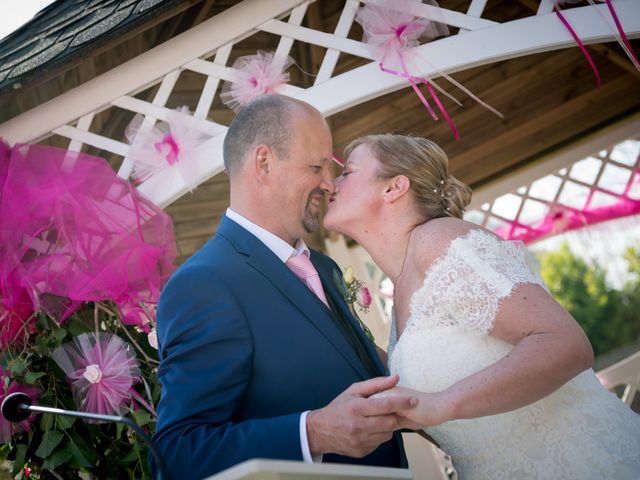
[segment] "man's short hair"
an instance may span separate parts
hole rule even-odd
[[[228,174],[232,175],[240,169],[250,151],[260,144],[264,144],[273,150],[281,159],[288,156],[291,137],[291,125],[292,111],[295,106],[293,100],[282,95],[268,94],[259,97],[241,109],[232,122],[226,134],[223,145],[223,152],[224,164]]]

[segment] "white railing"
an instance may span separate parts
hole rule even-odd
[[[640,351],[597,373],[598,378],[605,388],[612,390],[617,387],[624,386],[624,391],[621,398],[626,405],[631,406],[633,402],[634,398],[640,387]]]
[[[123,132],[113,132],[114,139],[91,130],[91,123],[97,113],[110,108],[122,109],[144,115],[143,128],[149,128],[159,119],[164,119],[170,110],[166,107],[182,71],[191,70],[207,76],[194,113],[202,131],[210,134],[211,159],[201,170],[201,183],[223,170],[222,143],[227,126],[206,119],[220,82],[229,78],[232,69],[226,65],[235,44],[259,31],[268,32],[281,37],[275,55],[288,55],[295,40],[327,48],[314,84],[307,89],[291,86],[284,93],[309,102],[327,116],[407,86],[403,78],[382,72],[362,42],[346,38],[359,6],[370,1],[346,0],[335,31],[325,32],[300,26],[311,1],[295,0],[246,0],[237,5],[129,61],[59,96],[0,125],[0,136],[11,143],[40,141],[54,134],[70,140],[70,148],[77,150],[85,144],[110,152],[123,158],[118,174],[124,178],[129,176],[132,167],[126,158],[130,146],[122,142]],[[429,61],[419,66],[423,75],[437,76],[439,72],[449,73],[524,55],[573,46],[574,40],[551,11],[552,1],[542,0],[537,14],[503,23],[497,23],[482,17],[487,0],[473,0],[466,13],[443,9],[437,10],[419,2],[407,2],[416,15],[439,20],[460,29],[460,34],[442,38],[417,47],[418,54]],[[595,9],[607,14],[605,5],[576,7],[564,12],[584,43],[615,41],[614,34]],[[144,193],[160,206],[166,206],[189,190],[180,177],[168,169],[138,186]],[[628,35],[633,38],[640,33],[640,2],[636,0],[618,0],[616,9]],[[369,63],[338,75],[333,75],[340,53],[364,58]],[[158,83],[160,88],[150,102],[133,97],[138,93]]]

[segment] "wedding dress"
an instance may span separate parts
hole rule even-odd
[[[451,457],[461,480],[532,479],[640,479],[640,417],[600,384],[593,370],[589,369],[574,378],[549,396],[515,411],[480,418],[451,421],[425,430]],[[452,241],[446,253],[435,261],[427,271],[423,285],[412,294],[410,314],[405,330],[396,343],[395,318],[392,325],[389,352],[389,372],[400,374],[400,385],[427,392],[437,392],[494,363],[510,352],[513,346],[489,335],[501,300],[508,297],[518,283],[540,284],[546,289],[531,255],[522,243],[503,241],[479,228]]]

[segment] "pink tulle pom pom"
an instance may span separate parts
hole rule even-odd
[[[199,130],[196,119],[191,115],[187,107],[184,106],[170,112],[167,116],[167,121],[161,121],[151,128],[146,130],[142,128],[143,117],[137,114],[126,129],[125,134],[131,144],[130,150],[127,157],[133,164],[132,176],[139,182],[145,181],[157,174],[168,169],[173,169],[183,180],[187,188],[192,191],[197,187],[201,178],[199,164],[205,164],[211,151],[205,142],[211,138]]]
[[[364,32],[363,39],[372,55],[381,63],[395,62],[400,54],[420,44],[420,40],[429,41],[440,36],[448,35],[449,31],[446,24],[418,17],[403,10],[407,0],[385,1],[369,2],[357,12],[356,21],[361,24]],[[424,3],[438,7],[437,2],[433,0],[428,0]],[[398,64],[393,68],[399,68]]]
[[[120,337],[102,332],[97,334],[92,333],[82,334],[55,350],[50,357],[61,367],[71,382],[72,391],[77,404],[82,411],[104,414],[122,414],[126,409],[126,402],[131,398],[133,385],[141,380],[137,362],[129,346]]]
[[[0,193],[0,343],[19,342],[31,331],[31,314],[36,310],[43,310],[62,323],[82,302],[111,300],[121,307],[131,303],[156,303],[163,284],[175,268],[173,264],[176,254],[175,238],[170,216],[141,195],[132,185],[118,177],[109,164],[103,159],[79,152],[40,145],[19,144],[12,148],[10,158],[0,154],[0,161],[9,163],[0,166],[0,174],[6,177]]]
[[[232,66],[233,72],[231,81],[225,82],[222,89],[221,96],[222,102],[228,107],[237,112],[241,108],[260,95],[267,93],[277,93],[280,86],[288,82],[290,77],[285,71],[295,62],[289,56],[283,59],[274,57],[274,53],[260,51],[256,54],[239,57]]]

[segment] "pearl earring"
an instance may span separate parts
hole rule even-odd
[[[387,201],[388,199],[388,194],[385,194],[384,196],[384,200]]]

